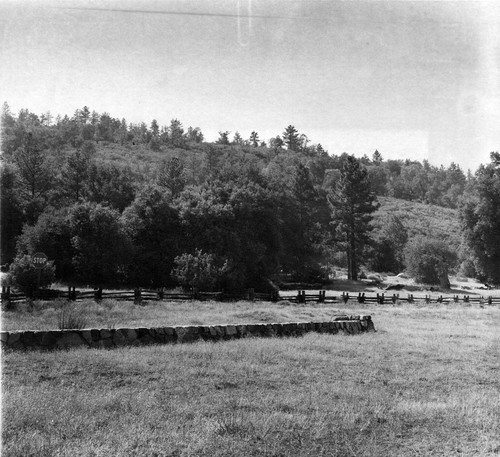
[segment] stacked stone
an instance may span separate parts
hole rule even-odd
[[[93,348],[108,348],[154,344],[183,343],[198,341],[217,341],[251,337],[285,337],[300,336],[309,332],[314,332],[334,334],[341,332],[348,334],[355,334],[375,330],[371,316],[340,316],[329,322],[262,323],[231,325],[213,325],[146,328],[95,329],[73,330],[0,332],[1,348],[18,350],[39,349],[51,350],[82,347]]]

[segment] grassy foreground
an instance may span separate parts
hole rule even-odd
[[[320,320],[330,320],[333,316],[341,314],[352,314],[352,304],[338,306],[311,304],[297,306],[285,301],[273,304],[258,302],[253,303],[242,301],[231,303],[224,302],[178,301],[145,302],[141,305],[134,305],[132,301],[127,302],[112,300],[103,300],[100,304],[90,300],[72,303],[60,299],[60,301],[36,301],[31,306],[25,303],[16,304],[15,310],[3,312],[1,326],[3,331],[22,330],[49,330],[58,328],[58,317],[61,311],[69,308],[74,315],[84,319],[86,328],[154,327],[159,326],[192,325],[267,322],[286,322]],[[368,307],[365,314],[370,314]]]
[[[500,309],[496,307],[424,306],[401,307],[381,306],[371,311],[378,333],[353,336],[309,334],[302,338],[278,339],[251,339],[217,343],[203,343],[110,350],[77,350],[46,353],[4,353],[2,376],[3,397],[2,456],[394,456],[492,456],[500,454]],[[184,315],[204,319],[198,308],[188,309],[184,303]],[[348,311],[359,314],[370,311],[353,306]],[[268,304],[267,312],[276,313],[275,305]],[[316,313],[327,312],[318,306]]]

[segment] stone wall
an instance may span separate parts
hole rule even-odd
[[[308,332],[356,334],[375,330],[371,316],[344,316],[328,322],[267,323],[262,323],[231,325],[211,325],[144,328],[94,329],[72,330],[26,331],[0,332],[1,348],[6,349],[22,350],[37,349],[51,350],[80,347],[95,348],[108,348],[154,344],[181,343],[200,341],[215,341],[235,339],[249,337],[268,337],[299,336]]]

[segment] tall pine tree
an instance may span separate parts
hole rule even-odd
[[[331,212],[332,237],[335,244],[346,252],[348,267],[348,279],[357,280],[360,260],[362,255],[364,246],[369,239],[370,225],[372,214],[378,207],[375,196],[371,194],[367,171],[354,156],[347,156],[344,160],[340,173],[340,178],[329,192],[328,196]]]

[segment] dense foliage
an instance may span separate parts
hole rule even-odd
[[[408,273],[412,276],[419,282],[440,285],[445,288],[450,288],[448,276],[449,268],[454,266],[456,262],[456,256],[443,241],[421,238],[415,238],[408,243],[405,254]]]
[[[12,264],[10,270],[9,281],[16,285],[19,290],[29,296],[37,287],[44,288],[52,284],[55,278],[55,270],[53,262],[48,262],[41,268],[36,268],[33,263],[31,257],[27,255],[23,255],[16,258]]]
[[[353,280],[362,264],[377,270],[398,271],[404,268],[403,249],[407,239],[401,225],[412,235],[412,226],[402,219],[389,218],[382,228],[370,217],[376,207],[374,197],[411,200],[455,208],[466,186],[475,186],[476,177],[466,176],[457,165],[437,168],[426,162],[385,160],[377,150],[371,158],[356,159],[348,154],[331,155],[290,124],[266,144],[256,131],[247,133],[221,131],[217,143],[205,143],[202,131],[196,127],[184,128],[180,120],[174,118],[167,127],[156,122],[133,124],[82,107],[71,116],[36,115],[23,108],[16,117],[5,103],[2,112],[1,209],[2,213],[1,256],[3,265],[12,263],[15,257],[45,251],[54,264],[56,277],[64,281],[82,281],[93,284],[124,282],[144,286],[162,286],[180,284],[178,259],[189,259],[201,252],[213,257],[215,264],[225,266],[215,288],[269,287],[269,280],[319,281],[326,278],[331,264],[346,262]],[[345,209],[353,205],[358,209],[349,216]],[[349,231],[350,217],[354,217],[355,231]]]
[[[491,153],[491,163],[478,169],[475,180],[470,183],[467,194],[462,203],[460,211],[465,241],[468,248],[467,255],[471,258],[476,271],[479,277],[494,284],[500,285],[500,153]]]

